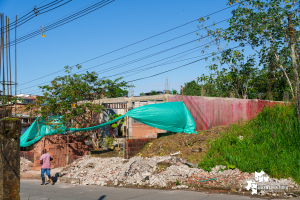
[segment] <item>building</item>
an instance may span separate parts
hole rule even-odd
[[[159,103],[168,102],[168,98],[169,94],[162,94],[158,95],[147,96],[129,97],[111,98],[95,100],[94,103],[96,104],[100,104],[105,108],[100,115],[100,124],[105,123],[109,120],[108,116],[112,114],[119,114],[124,115],[128,111],[134,108],[150,104],[155,104]],[[156,138],[158,133],[164,133],[167,131],[148,126],[126,116],[126,120],[123,125],[119,127],[115,134],[119,137],[126,137],[131,139],[146,138]],[[109,125],[98,130],[101,134],[105,136],[109,136],[110,129]]]

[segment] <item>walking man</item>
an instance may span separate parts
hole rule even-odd
[[[50,175],[50,161],[54,160],[53,159],[51,155],[46,152],[46,149],[44,149],[42,153],[44,154],[40,157],[40,164],[42,164],[41,170],[42,184],[40,185],[45,185],[45,179],[44,174],[46,171],[46,174],[48,177],[51,184],[53,185],[53,182]]]

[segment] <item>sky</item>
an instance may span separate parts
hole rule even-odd
[[[204,60],[190,64],[189,63],[204,57],[201,53],[204,44],[210,41],[196,41],[200,38],[195,33],[205,34],[204,29],[202,32],[197,30],[198,21],[193,21],[227,7],[227,0],[215,0],[211,1],[203,0],[115,0],[115,1],[93,12],[71,22],[51,30],[44,29],[45,38],[41,33],[35,37],[17,44],[17,56],[18,78],[17,94],[22,93],[36,95],[42,95],[37,85],[48,85],[55,77],[65,75],[63,71],[65,65],[73,66],[82,63],[82,70],[89,71],[95,71],[102,77],[113,79],[123,76],[125,81],[133,81],[135,97],[144,92],[148,92],[152,90],[161,91],[165,89],[166,77],[170,82],[170,89],[180,90],[181,85],[194,80],[204,74],[208,74],[209,70],[205,67],[209,64]],[[37,16],[17,28],[17,39],[24,35],[40,29],[58,20],[95,3],[101,0],[73,0],[58,8]],[[16,14],[19,18],[32,11],[35,5],[39,8],[55,0],[0,0],[0,12],[5,14],[11,21],[15,20]],[[211,25],[213,21],[218,22],[231,17],[231,11],[234,7],[210,16],[205,25]],[[134,45],[132,44],[187,23],[191,23]],[[217,25],[218,29],[228,27],[228,23],[224,22]],[[11,57],[14,57],[15,46],[11,46]],[[154,75],[159,73],[163,74],[140,80],[136,80]],[[11,40],[14,40],[14,31],[11,31]],[[164,73],[162,72],[180,67],[180,68]],[[73,69],[73,74],[79,71]],[[14,58],[11,65],[14,67]],[[130,45],[130,47],[122,48]]]

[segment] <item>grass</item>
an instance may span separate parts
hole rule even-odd
[[[292,177],[299,185],[300,181],[300,150],[299,146],[300,142],[300,124],[297,119],[295,105],[286,105],[282,106],[276,106],[272,109],[266,108],[253,119],[245,123],[240,123],[232,126],[230,130],[225,131],[221,134],[222,136],[209,143],[210,147],[205,155],[198,165],[208,171],[213,167],[217,165],[224,165],[228,168],[237,168],[245,172],[251,172],[263,170],[272,177],[277,178],[285,178]]]

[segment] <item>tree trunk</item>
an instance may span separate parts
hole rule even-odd
[[[297,67],[296,58],[295,47],[295,43],[294,30],[292,22],[291,15],[289,15],[288,18],[289,23],[289,27],[290,45],[290,50],[291,58],[292,62],[293,70],[295,92],[295,96],[297,111],[297,115],[299,121],[300,119],[300,113],[299,96],[299,79]]]

